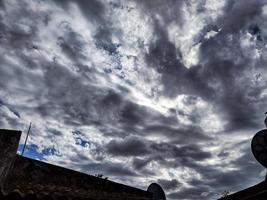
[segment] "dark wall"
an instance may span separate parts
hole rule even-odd
[[[17,131],[11,130],[0,129],[0,187],[2,188],[6,178],[14,163],[14,161],[16,157],[17,150],[19,143],[21,135],[21,131]]]

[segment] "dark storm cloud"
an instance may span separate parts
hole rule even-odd
[[[149,135],[151,134],[154,135],[161,135],[162,132],[166,136],[172,139],[171,143],[175,144],[179,143],[183,144],[184,143],[188,143],[200,141],[205,140],[205,141],[210,139],[210,137],[204,134],[203,130],[198,126],[188,125],[190,126],[182,126],[175,128],[167,125],[172,125],[163,121],[158,120],[159,123],[154,125],[149,125],[145,127],[144,132]]]
[[[106,12],[106,8],[104,4],[102,4],[102,2],[95,0],[90,1],[90,3],[89,4],[87,0],[77,0],[73,1],[71,1],[77,3],[79,6],[84,15],[86,16],[88,20],[92,20],[96,22],[94,23],[100,23],[102,26],[103,24],[101,23],[105,23],[105,17],[104,17]]]
[[[59,130],[51,128],[50,128],[47,130],[49,134],[50,132],[52,135],[59,136],[63,136],[63,133]]]
[[[164,88],[165,95],[172,97],[176,97],[177,93],[182,94],[198,94],[200,91],[206,94],[211,93],[212,91],[205,82],[199,74],[195,67],[188,70],[184,65],[181,60],[182,56],[178,49],[174,46],[176,45],[170,41],[166,28],[166,24],[170,24],[173,20],[177,23],[178,19],[178,25],[182,26],[182,15],[180,14],[180,10],[184,2],[182,1],[167,1],[167,4],[162,5],[159,1],[151,2],[145,2],[145,11],[150,13],[153,18],[153,25],[155,34],[155,38],[149,46],[149,52],[146,56],[147,61],[149,66],[155,68],[162,76],[162,81]],[[158,18],[157,20],[156,13],[164,20],[163,25]],[[197,84],[193,83],[197,81]]]
[[[36,36],[39,31],[37,25],[41,19],[42,22],[45,14],[47,14],[43,11],[38,13],[32,11],[29,5],[29,2],[21,1],[17,2],[18,7],[14,8],[14,12],[10,12],[0,6],[4,11],[4,16],[2,13],[0,16],[0,43],[7,48],[23,48],[22,49],[26,48],[37,40]],[[2,1],[3,5],[8,4],[8,2],[3,2]]]
[[[101,102],[118,95],[109,89],[102,88],[91,85],[86,85],[82,83],[83,81],[80,77],[76,76],[69,70],[63,66],[56,63],[54,63],[48,67],[45,73],[44,80],[47,90],[47,98],[48,102],[55,102],[53,105],[45,103],[38,107],[39,112],[44,116],[48,116],[55,106],[58,107],[66,123],[83,124],[88,124],[86,125],[108,122],[112,123],[112,121],[117,122],[116,114],[117,115],[116,107],[121,105],[112,105],[112,102],[109,102],[109,104],[101,105]],[[95,76],[90,73],[85,77],[91,76]],[[104,109],[111,108],[108,110]]]
[[[132,91],[128,88],[111,82],[112,68],[108,74],[97,61],[97,66],[89,66],[93,59],[85,50],[95,48],[114,60],[114,68],[119,70],[128,67],[121,64],[119,48],[122,44],[113,44],[112,36],[118,37],[122,42],[123,27],[119,24],[114,24],[111,18],[116,17],[109,9],[123,9],[120,3],[109,4],[101,1],[51,1],[51,6],[57,5],[65,15],[72,14],[71,3],[76,4],[89,24],[93,24],[95,29],[92,34],[94,44],[89,43],[85,36],[70,23],[65,21],[57,24],[56,30],[60,33],[53,38],[60,50],[53,55],[54,59],[48,58],[40,41],[40,32],[51,31],[47,26],[59,10],[50,13],[45,11],[39,12],[34,11],[27,1],[19,1],[18,6],[14,6],[14,11],[8,11],[8,1],[0,1],[0,42],[1,46],[0,65],[0,92],[5,91],[21,95],[17,102],[9,103],[9,97],[0,101],[1,117],[0,122],[1,126],[8,124],[13,127],[20,127],[24,124],[20,120],[27,115],[38,113],[44,122],[53,120],[65,127],[74,127],[85,126],[94,127],[108,140],[107,144],[102,145],[93,141],[89,133],[70,134],[74,154],[59,163],[93,174],[102,173],[106,176],[127,177],[133,181],[137,177],[148,175],[152,177],[159,173],[149,165],[152,161],[166,171],[183,168],[192,171],[193,175],[186,182],[190,187],[186,188],[180,180],[160,178],[158,182],[167,190],[169,199],[208,199],[216,193],[229,189],[238,190],[256,182],[263,168],[256,163],[248,147],[243,148],[241,143],[230,148],[244,151],[238,158],[227,163],[208,164],[207,160],[215,158],[226,162],[233,153],[228,149],[221,150],[217,155],[207,148],[225,132],[207,135],[205,128],[197,125],[206,113],[199,113],[196,109],[189,114],[183,110],[170,109],[171,115],[162,113],[158,110],[137,103],[131,95]],[[184,102],[185,106],[193,106],[199,101],[198,97],[215,107],[215,111],[227,124],[223,131],[237,133],[232,130],[258,129],[262,110],[266,103],[266,95],[262,97],[263,91],[266,87],[266,81],[260,77],[267,63],[265,58],[256,59],[251,56],[246,56],[250,49],[244,49],[241,44],[243,36],[247,33],[257,38],[257,42],[262,42],[264,37],[262,10],[265,1],[258,0],[245,3],[241,1],[228,1],[220,17],[206,25],[196,38],[200,48],[199,63],[188,69],[183,61],[181,50],[169,39],[168,26],[173,23],[180,27],[186,26],[182,9],[184,4],[190,7],[191,2],[179,1],[157,1],[136,1],[138,5],[134,9],[140,9],[143,14],[151,17],[153,39],[149,40],[147,53],[144,55],[146,63],[142,63],[142,68],[155,69],[160,76],[164,89],[162,96],[174,98],[179,94],[187,95]],[[49,128],[49,122],[45,130],[46,138],[53,140],[63,137],[66,133],[56,128]],[[192,124],[184,125],[177,119],[177,115],[188,118]],[[84,149],[89,148],[90,159],[76,150],[77,147]],[[55,154],[55,149],[44,147],[45,156]],[[163,137],[165,141],[151,141],[145,137]],[[113,157],[125,159],[129,157],[129,162],[114,162]],[[207,39],[206,34],[212,30],[218,34]],[[71,64],[60,58],[62,54],[67,57]],[[104,86],[102,79],[108,82]],[[197,12],[204,12],[202,8]]]
[[[247,140],[239,144],[244,153],[239,157],[235,160],[229,164],[234,170],[223,172],[219,167],[223,167],[223,165],[219,166],[203,166],[196,163],[189,162],[188,165],[192,170],[196,170],[197,173],[201,174],[201,179],[194,177],[188,182],[191,187],[190,189],[197,188],[191,195],[187,196],[189,190],[188,188],[183,188],[177,193],[170,194],[170,196],[178,198],[191,199],[198,199],[204,191],[209,196],[213,196],[213,198],[220,196],[224,191],[228,191],[233,192],[237,190],[241,187],[245,188],[246,187],[250,186],[251,182],[257,182],[261,172],[262,172],[263,168],[256,163],[250,151],[249,144]]]
[[[155,143],[151,145],[151,147],[152,149],[160,154],[163,154],[162,159],[168,158],[168,157],[177,159],[186,157],[195,161],[200,161],[211,157],[211,153],[203,151],[199,146],[195,144],[193,145],[185,145],[181,147],[178,147],[174,145],[167,143]]]
[[[94,125],[99,128],[104,135],[112,137],[117,137],[126,136],[131,134],[142,135],[146,134],[151,135],[159,135],[163,134],[167,137],[171,137],[175,144],[176,141],[189,143],[195,140],[197,141],[210,139],[205,135],[200,127],[186,126],[182,128],[172,128],[167,125],[173,125],[177,126],[178,120],[174,117],[166,117],[154,110],[134,103],[124,99],[123,94],[128,94],[124,92],[119,93],[112,90],[83,84],[83,80],[76,76],[69,70],[54,61],[48,68],[47,66],[44,76],[45,92],[47,101],[37,107],[36,109],[44,118],[52,115],[59,116],[64,120],[66,124],[81,125]],[[152,123],[156,125],[147,125]],[[92,73],[88,75],[94,76]],[[53,101],[53,105],[49,103]],[[56,107],[57,112],[54,111]]]
[[[149,46],[149,52],[146,56],[148,64],[148,66],[155,68],[162,76],[162,82],[164,86],[164,91],[166,96],[174,97],[178,94],[191,94],[205,96],[211,95],[214,91],[210,88],[205,79],[201,76],[201,72],[198,68],[200,67],[197,66],[187,69],[184,65],[181,60],[181,55],[179,51],[175,46],[169,39],[166,30],[163,25],[160,25],[156,19],[154,22],[154,30],[156,34],[156,39]]]
[[[20,114],[14,109],[10,107],[3,102],[4,101],[0,99],[0,107],[5,107],[13,114],[18,118],[20,118]]]
[[[113,140],[106,145],[106,152],[111,155],[116,156],[133,157],[132,164],[134,168],[138,171],[142,173],[150,169],[145,167],[152,161],[157,162],[169,168],[175,168],[181,166],[188,167],[192,168],[196,166],[196,162],[211,158],[211,153],[202,150],[201,147],[195,144],[193,145],[186,145],[179,147],[175,145],[169,143],[165,143],[161,142],[157,143],[140,138],[134,137],[129,137],[122,140]],[[169,158],[173,161],[168,161]]]
[[[140,170],[147,165],[150,161],[149,159],[144,159],[134,158],[132,162],[133,167],[137,170]]]
[[[162,75],[162,83],[164,84],[165,94],[174,98],[177,94],[186,94],[199,96],[213,104],[217,107],[223,117],[229,121],[228,130],[235,129],[256,127],[260,126],[255,121],[258,109],[255,101],[251,100],[255,94],[251,91],[259,91],[246,77],[246,73],[249,68],[252,68],[251,63],[251,58],[244,57],[245,50],[241,48],[240,43],[241,31],[245,32],[256,17],[260,17],[264,1],[257,1],[244,4],[240,1],[234,2],[230,1],[225,8],[225,13],[214,23],[223,29],[215,37],[208,40],[204,40],[201,44],[200,50],[200,65],[194,66],[187,70],[181,61],[179,51],[169,39],[165,28],[156,21],[154,23],[154,28],[156,35],[156,39],[150,45],[149,52],[146,56],[147,60],[149,66],[156,68],[158,72]],[[228,53],[233,51],[233,57],[229,58]],[[245,78],[240,78],[235,75],[243,74]],[[233,40],[228,40],[231,33]],[[237,56],[241,61],[236,63]]]
[[[69,8],[70,3],[74,3],[77,4],[83,13],[89,21],[95,21],[96,23],[100,23],[104,21],[103,16],[105,13],[105,7],[100,1],[94,0],[90,1],[90,3],[87,2],[89,1],[83,0],[74,0],[76,1],[71,0],[67,0],[63,1],[59,0],[55,0],[53,1],[64,8]]]
[[[176,189],[178,188],[180,184],[177,180],[173,179],[172,180],[158,179],[158,181],[157,181],[165,190],[169,190]]]
[[[15,127],[19,126],[20,124],[19,119],[21,118],[19,113],[11,107],[10,106],[5,104],[4,102],[0,102],[1,118],[0,123],[2,127],[5,127],[5,122]],[[6,110],[6,112],[3,111]]]
[[[112,20],[111,22],[107,15],[109,2],[106,2],[102,3],[101,1],[93,0],[88,3],[88,1],[86,0],[76,0],[78,1],[70,0],[64,1],[56,0],[55,2],[62,6],[64,8],[70,9],[69,8],[70,3],[72,3],[77,4],[80,9],[85,17],[86,17],[88,21],[94,24],[98,27],[95,34],[94,35],[95,43],[98,47],[107,51],[107,52],[112,54],[112,53],[116,52],[116,47],[117,46],[112,43],[111,38],[113,33],[111,32],[118,32],[114,30],[113,31]],[[68,44],[65,48],[69,49]]]
[[[62,24],[63,30],[65,33],[63,36],[58,38],[58,44],[61,48],[64,53],[72,60],[77,62],[80,59],[85,58],[84,52],[83,51],[86,44],[86,43],[81,35],[71,29],[68,25],[69,24]]]
[[[182,24],[183,22],[183,16],[181,12],[182,6],[183,5],[185,1],[183,0],[179,1],[173,0],[168,0],[163,4],[162,5],[162,1],[159,0],[149,1],[135,0],[141,8],[142,10],[143,8],[143,12],[149,14],[154,19],[152,20],[156,20],[157,17],[159,17],[163,20],[163,24],[169,24],[174,21],[179,24]]]
[[[53,113],[58,115],[60,112],[66,124],[95,124],[104,134],[117,137],[122,136],[126,136],[130,134],[145,134],[143,132],[147,127],[146,123],[150,123],[154,121],[161,123],[156,128],[164,127],[167,124],[177,123],[177,120],[165,117],[161,114],[154,110],[126,100],[122,95],[127,94],[123,92],[120,94],[112,90],[83,84],[81,78],[77,77],[70,71],[63,66],[56,63],[51,64],[47,69],[44,76],[44,82],[46,86],[48,103],[44,103],[38,106],[37,109],[41,115],[45,117],[52,114],[52,109],[53,111],[56,106],[59,113]],[[204,139],[206,138],[202,132],[194,134],[198,137]],[[179,137],[179,131],[173,129],[172,135],[178,137]],[[152,134],[152,126],[151,129],[147,129],[148,134]],[[114,124],[110,127],[116,132],[111,132],[112,129],[104,127]],[[54,102],[52,105],[48,102]]]
[[[99,144],[91,140],[86,135],[86,134],[81,132],[81,131],[76,130],[72,132],[74,140],[76,145],[79,145],[90,150],[90,153],[94,159],[94,160],[99,161],[103,161],[106,157],[105,150],[102,145]]]
[[[128,156],[136,156],[141,155],[141,156],[145,155],[149,153],[146,143],[139,139],[134,137],[129,137],[122,141],[118,141],[114,140],[110,141],[106,147],[108,152],[113,155]]]
[[[241,1],[239,0],[237,1],[228,1],[228,2],[224,9],[224,15],[220,18],[218,19],[217,24],[222,27],[225,31],[235,33],[241,30],[245,26],[252,21],[257,17],[259,17],[262,11],[263,6],[266,5],[267,1],[263,0],[259,0],[251,1],[245,4]]]
[[[262,65],[252,67],[250,58],[245,58],[242,54],[243,50],[240,46],[239,36],[237,35],[233,37],[233,42],[228,40],[229,35],[222,30],[217,36],[210,40],[202,43],[200,57],[206,64],[199,69],[205,72],[201,74],[203,79],[207,80],[207,84],[213,84],[208,82],[210,80],[214,82],[214,84],[220,84],[220,89],[214,88],[212,92],[213,96],[208,96],[211,102],[218,106],[219,110],[229,120],[228,129],[237,129],[257,127],[259,126],[257,122],[258,120],[257,116],[259,111],[259,106],[263,106],[261,102],[257,102],[257,97],[263,89],[256,86],[250,81],[246,74],[253,67],[260,69]],[[226,48],[236,57],[239,57],[241,61],[237,64],[234,58],[225,58],[227,54]],[[235,76],[238,74],[243,76],[244,78]],[[253,91],[258,91],[258,93],[254,93]],[[212,53],[212,57],[208,56]],[[247,28],[246,26],[241,28]]]
[[[83,85],[78,77],[74,76],[70,70],[58,64],[55,59],[54,63],[45,61],[41,65],[46,66],[43,80],[41,79],[45,86],[47,93],[47,101],[38,106],[37,109],[43,117],[54,115],[62,115],[66,124],[95,124],[101,130],[108,135],[110,130],[105,129],[105,122],[113,123],[117,123],[120,125],[114,128],[115,132],[111,132],[112,136],[126,135],[134,133],[139,134],[144,130],[151,134],[157,129],[167,134],[170,133],[171,138],[183,136],[181,135],[188,130],[168,130],[167,124],[177,123],[177,121],[173,119],[164,117],[160,114],[143,106],[140,106],[131,102],[124,101],[121,96],[112,91],[108,91],[102,88],[97,88],[93,86]],[[65,24],[65,35],[57,40],[64,53],[74,61],[83,57],[82,53],[84,44],[82,37],[77,33],[69,28],[67,24]],[[145,124],[152,121],[156,121],[161,123],[155,127],[149,127]],[[207,137],[200,133],[190,131],[195,138],[199,137],[204,139]],[[94,75],[92,71],[88,71],[86,78],[94,79]],[[53,112],[56,107],[59,113]],[[142,129],[136,127],[136,125],[143,127]],[[25,57],[29,60],[31,58]],[[52,104],[49,102],[55,102]]]
[[[179,52],[173,43],[169,41],[166,30],[158,24],[158,21],[155,21],[154,29],[157,34],[156,36],[157,40],[149,45],[149,54],[146,55],[147,61],[151,67],[155,68],[162,76],[162,82],[163,82],[166,95],[170,96],[174,96],[181,87],[183,87],[181,77],[183,77],[186,71],[186,69],[181,62],[179,56]]]

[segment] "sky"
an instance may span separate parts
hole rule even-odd
[[[250,142],[255,133],[264,128],[263,121],[267,103],[267,20],[267,0],[246,1],[242,0],[110,0],[0,0],[0,128],[17,129],[24,131],[20,143],[21,150],[29,124],[33,123],[26,150],[25,156],[90,174],[102,174],[110,180],[126,184],[146,190],[150,183],[157,182],[163,187],[168,199],[191,200],[208,200],[219,198],[224,191],[234,192],[262,181],[267,171],[255,160],[251,152]]]

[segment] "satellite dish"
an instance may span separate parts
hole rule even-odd
[[[150,184],[147,190],[149,192],[153,194],[153,200],[166,200],[166,197],[164,191],[161,186],[156,183],[151,183],[153,184]]]
[[[256,133],[252,140],[251,145],[252,152],[257,161],[266,168],[267,168],[267,128]]]

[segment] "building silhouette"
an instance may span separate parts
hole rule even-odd
[[[147,191],[121,184],[108,180],[89,175],[72,170],[35,160],[18,155],[17,151],[21,134],[21,131],[9,130],[0,129],[0,199],[3,200],[60,200],[127,200],[165,200],[166,198],[163,190],[158,184],[154,183],[149,186]]]

